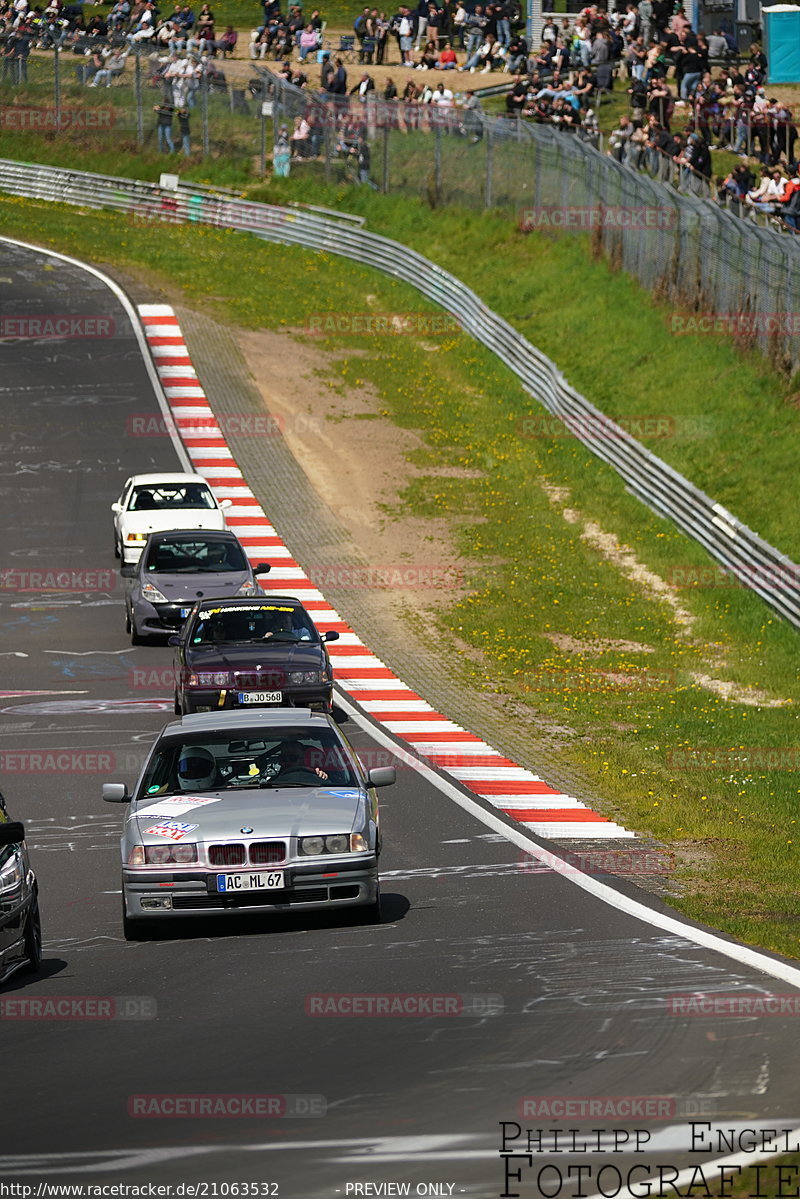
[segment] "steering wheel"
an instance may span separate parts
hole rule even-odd
[[[270,780],[273,784],[288,783],[306,783],[310,781],[315,784],[328,781],[321,778],[314,769],[300,766],[278,772],[270,776]]]

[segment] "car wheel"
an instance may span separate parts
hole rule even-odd
[[[376,897],[374,903],[365,907],[354,908],[353,913],[356,923],[360,924],[375,925],[381,924],[382,920],[382,908],[380,883],[378,883]]]
[[[139,646],[147,643],[147,638],[140,635],[136,627],[132,613],[129,620],[129,627],[131,646]]]
[[[121,554],[119,542],[115,536],[114,545],[114,556],[117,560],[121,558]]]
[[[176,691],[174,695],[174,713],[179,716],[183,714],[178,692]]]
[[[125,612],[125,632],[129,635],[131,631],[131,627],[130,614],[126,605]]]
[[[154,921],[142,919],[132,918],[127,915],[124,895],[122,901],[122,915],[123,933],[126,941],[137,942],[151,939],[154,934]]]
[[[38,902],[38,896],[35,895],[25,923],[24,934],[24,946],[28,964],[27,969],[33,972],[39,972],[42,962],[42,944],[41,923]]]

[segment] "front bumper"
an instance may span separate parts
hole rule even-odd
[[[137,630],[141,633],[147,635],[166,635],[180,631],[192,607],[192,602],[152,604],[138,596],[133,603],[133,611]]]
[[[282,697],[280,703],[272,702],[258,705],[239,702],[240,692],[234,688],[221,690],[215,689],[192,688],[184,693],[183,709],[186,714],[192,713],[231,710],[244,711],[254,708],[273,708],[290,707],[326,710],[331,703],[333,692],[333,682],[326,684],[311,684],[299,686],[275,686],[274,691],[280,690]],[[266,687],[262,690],[272,690]]]
[[[236,871],[207,868],[185,875],[151,872],[144,878],[142,872],[123,870],[123,897],[127,916],[136,919],[180,918],[212,914],[229,915],[244,913],[284,913],[295,909],[320,910],[371,905],[376,902],[378,891],[377,857],[373,854],[364,854],[365,861],[344,865],[339,864],[324,872],[317,865],[280,867],[285,871],[287,887],[279,891],[249,891],[223,894],[216,890],[216,875]]]
[[[122,554],[121,560],[125,565],[137,564],[141,557],[144,548],[145,542],[128,544],[124,540],[121,544]]]

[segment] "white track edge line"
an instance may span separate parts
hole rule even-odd
[[[110,289],[121,304],[130,319],[134,335],[139,345],[146,370],[150,379],[158,404],[164,418],[168,421],[172,414],[144,331],[144,327],[137,308],[123,290],[115,281],[93,266],[51,249],[7,237],[0,237],[0,241],[33,251],[38,254],[47,254],[79,268],[94,276]],[[172,428],[170,436],[180,462],[187,473],[196,473],[193,469],[187,453],[176,432]]]
[[[577,867],[571,867],[569,875],[563,873],[564,859],[545,849],[516,828],[510,826],[488,812],[424,763],[409,758],[408,764],[430,783],[489,828],[503,836],[592,896],[629,916],[691,941],[703,948],[711,950],[796,987],[800,987],[800,969],[768,957],[760,952],[734,942],[728,942],[714,933],[682,922],[680,918],[658,912],[586,874]],[[363,730],[384,747],[397,750],[397,743],[337,691],[337,703]]]

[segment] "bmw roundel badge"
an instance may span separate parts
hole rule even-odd
[[[240,829],[241,834],[251,834],[255,831],[252,827],[246,826]]]

